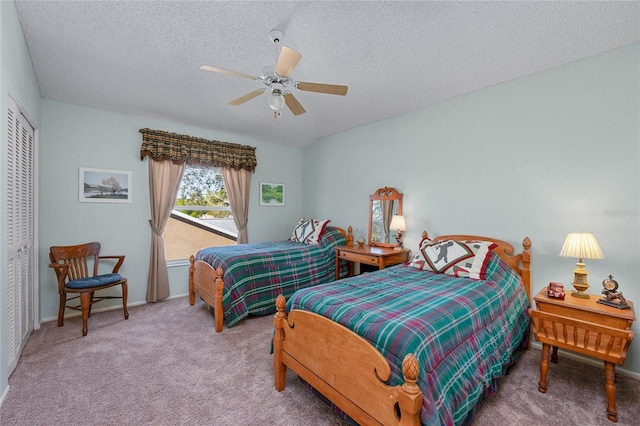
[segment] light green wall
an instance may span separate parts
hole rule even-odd
[[[6,111],[9,92],[15,97],[26,111],[33,125],[38,128],[40,120],[40,94],[27,47],[17,15],[13,1],[0,1],[0,110],[2,114],[0,129],[0,174],[3,178],[0,188],[0,324],[7,325],[7,292],[6,269],[7,249],[5,232],[7,211],[6,198],[6,191],[4,185],[6,173],[7,129]],[[8,340],[6,327],[2,326],[0,330],[0,401],[8,389],[7,348]]]
[[[523,237],[529,236],[533,244],[532,288],[534,295],[551,281],[561,281],[570,289],[576,260],[558,257],[567,232],[587,231],[595,233],[605,256],[604,260],[586,261],[592,293],[600,293],[602,280],[611,273],[617,279],[625,296],[640,307],[640,236],[639,223],[640,201],[640,90],[639,43],[486,89],[423,109],[320,139],[303,151],[303,214],[329,218],[344,226],[353,225],[356,235],[367,235],[368,197],[377,187],[392,186],[404,193],[404,213],[408,229],[405,234],[406,246],[415,250],[424,229],[433,236],[458,233],[493,236],[510,242],[519,250]],[[640,339],[634,339],[624,369],[640,374]],[[637,321],[632,328],[638,334],[640,327]]]
[[[57,316],[57,289],[54,276],[47,266],[48,248],[52,245],[77,244],[94,240],[102,242],[102,254],[125,254],[126,260],[120,271],[129,281],[129,303],[143,303],[146,295],[150,245],[148,178],[148,159],[140,160],[141,128],[150,128],[205,138],[255,146],[258,165],[252,176],[248,227],[250,241],[255,242],[288,238],[300,215],[301,172],[299,166],[301,159],[301,150],[267,143],[238,136],[166,121],[120,114],[53,101],[44,99],[42,103],[42,125],[40,143],[40,196],[40,281],[41,315],[44,320]],[[131,204],[91,203],[79,203],[78,198],[79,167],[86,167],[132,171],[133,190]],[[259,207],[259,181],[284,183],[286,190],[286,207]],[[172,296],[186,295],[188,287],[188,266],[170,267],[170,288]]]

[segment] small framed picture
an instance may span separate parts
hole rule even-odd
[[[280,183],[276,183],[260,182],[260,206],[285,206],[285,185]]]
[[[101,169],[80,167],[79,172],[79,202],[125,203],[132,203],[132,171]]]

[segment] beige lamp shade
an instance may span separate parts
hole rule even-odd
[[[582,232],[573,232],[568,234],[559,256],[578,258],[582,263],[582,259],[602,259],[604,258],[603,254],[595,237],[592,233]]]
[[[404,216],[400,215],[394,215],[392,218],[389,228],[393,230],[405,231],[406,229],[406,225]]]
[[[581,232],[577,233],[569,233],[567,236],[559,256],[578,258],[579,260],[574,271],[574,280],[573,285],[576,290],[571,293],[572,296],[586,299],[590,297],[586,291],[589,287],[587,280],[588,273],[585,268],[585,264],[583,263],[583,259],[603,259],[604,257],[595,237],[592,233]]]

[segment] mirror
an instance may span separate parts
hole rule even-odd
[[[399,193],[395,188],[384,187],[376,190],[370,197],[370,204],[369,213],[370,211],[368,242],[370,246],[377,246],[394,247],[396,244],[392,241],[393,237],[393,231],[389,227],[393,215],[402,215],[402,202],[403,194]]]

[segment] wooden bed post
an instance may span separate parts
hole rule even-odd
[[[531,271],[530,267],[531,261],[531,254],[530,250],[531,246],[531,241],[528,237],[524,237],[522,244],[523,248],[522,259],[521,275],[525,288],[527,295],[531,302]]]
[[[345,237],[346,239],[346,245],[349,246],[353,245],[353,237],[352,226],[348,226],[348,231]]]
[[[525,237],[522,242],[523,250],[521,257],[521,273],[520,273],[527,296],[529,302],[531,305],[531,272],[530,268],[531,260],[531,254],[530,250],[531,246],[531,241],[529,237]],[[530,350],[531,332],[531,325],[530,323],[528,332],[523,340],[522,348],[526,350]]]
[[[194,266],[195,258],[192,254],[190,257],[189,278],[189,300],[190,306],[193,306],[195,303],[194,278],[194,272],[195,268]]]
[[[224,287],[223,275],[224,273],[222,268],[218,267],[215,271],[216,275],[215,282],[215,297],[216,303],[214,308],[214,312],[215,324],[216,332],[221,332],[223,328],[224,318],[224,312],[222,306],[223,291]]]
[[[412,354],[407,354],[403,360],[402,369],[404,380],[402,387],[403,392],[398,393],[398,403],[401,413],[400,426],[420,426],[420,413],[423,402],[422,398],[422,394],[416,383],[418,378],[419,370],[419,365],[416,357]]]
[[[274,327],[275,331],[273,339],[273,354],[274,370],[275,386],[277,391],[281,391],[285,389],[286,367],[282,361],[282,343],[284,339],[284,324],[287,320],[287,316],[285,311],[286,301],[283,295],[279,295],[276,300],[276,306],[277,312],[274,318]]]

